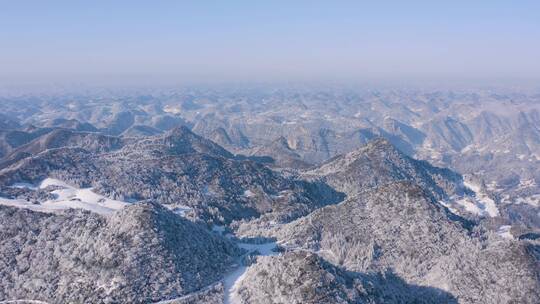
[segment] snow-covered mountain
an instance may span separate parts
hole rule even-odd
[[[491,90],[466,91],[303,89],[261,87],[255,89],[197,88],[154,90],[151,94],[99,91],[94,94],[0,97],[0,301],[42,301],[48,303],[279,303],[540,303],[540,94]]]
[[[221,278],[240,251],[231,241],[210,232],[206,228],[181,217],[155,203],[142,203],[128,206],[108,217],[89,212],[72,209],[55,215],[16,208],[0,206],[0,236],[1,241],[0,299],[29,299],[55,303],[77,302],[108,303],[118,302],[145,303],[178,297],[200,289]]]
[[[286,249],[314,252],[331,263],[350,271],[363,273],[391,271],[408,283],[443,290],[451,294],[460,303],[491,303],[504,302],[510,299],[520,303],[536,303],[540,297],[538,275],[538,261],[531,253],[535,245],[507,239],[493,233],[479,236],[480,232],[461,219],[453,216],[448,210],[440,205],[419,187],[409,182],[397,182],[362,192],[342,203],[317,210],[305,217],[278,228],[273,234]]]

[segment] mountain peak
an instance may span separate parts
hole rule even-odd
[[[400,181],[412,181],[426,189],[430,194],[439,199],[444,199],[449,196],[460,192],[462,188],[462,179],[460,175],[450,170],[433,167],[429,163],[411,158],[400,151],[385,138],[378,138],[371,141],[363,147],[352,152],[338,156],[332,159],[313,170],[306,172],[306,176],[320,176],[340,191],[353,195],[364,189]]]
[[[371,149],[382,149],[397,150],[397,148],[387,139],[383,137],[378,137],[368,142],[364,149],[368,150]]]
[[[215,143],[194,133],[186,126],[179,126],[169,131],[161,137],[162,143],[166,145],[172,153],[178,154],[195,153],[193,152],[201,153],[228,158],[232,158],[234,156],[222,147]]]
[[[260,156],[264,156],[271,157],[275,165],[279,167],[290,168],[307,168],[311,165],[302,160],[300,155],[297,153],[289,146],[288,141],[284,136],[280,136],[268,144],[257,149],[251,155]]]
[[[189,128],[183,125],[175,127],[174,128],[166,132],[165,135],[167,137],[176,137],[193,136],[197,136],[196,134],[192,132]]]
[[[534,257],[518,247],[507,250],[516,243],[495,242],[487,246],[480,238],[471,237],[464,222],[455,218],[419,187],[408,182],[397,182],[363,191],[339,204],[321,208],[300,219],[279,227],[274,234],[278,241],[285,249],[315,251],[328,262],[348,270],[361,273],[391,270],[398,277],[407,282],[421,282],[433,288],[441,288],[459,299],[469,297],[465,303],[495,303],[502,293],[505,297],[519,299],[519,302],[533,303],[522,299],[530,298],[537,299],[538,283]],[[457,302],[439,299],[426,301],[426,303],[457,303]],[[492,280],[496,277],[505,278],[505,280]],[[508,284],[508,282],[521,282],[518,284]],[[482,288],[482,295],[476,292]]]

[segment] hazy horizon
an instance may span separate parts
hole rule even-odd
[[[540,80],[540,3],[533,1],[508,2],[504,1],[456,2],[442,4],[425,1],[402,2],[392,1],[376,4],[361,4],[349,1],[327,3],[315,1],[256,3],[247,1],[209,2],[182,1],[126,2],[17,1],[4,3],[0,15],[0,82],[3,86],[35,84],[46,85],[50,84],[167,85],[179,83],[262,82],[343,82],[410,83],[423,82],[439,83],[528,84]]]

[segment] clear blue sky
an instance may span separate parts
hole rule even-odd
[[[80,1],[0,0],[0,80],[4,82],[46,81],[131,81],[206,80],[229,81],[361,80],[438,79],[513,79],[540,80],[540,1],[444,1],[322,1]]]

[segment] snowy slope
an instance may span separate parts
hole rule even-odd
[[[240,261],[240,266],[235,269],[225,276],[223,280],[224,288],[224,304],[230,304],[237,303],[238,299],[236,298],[240,282],[244,277],[245,271],[246,273],[248,267],[241,262]],[[271,243],[258,244],[240,243],[236,243],[239,247],[248,251],[242,258],[250,254],[258,252],[260,256],[270,256],[277,255],[277,252],[273,251],[276,249],[276,242],[269,242]]]
[[[129,203],[108,198],[92,191],[92,188],[77,188],[57,179],[50,178],[46,178],[37,187],[27,184],[22,183],[14,184],[13,187],[35,189],[33,188],[45,189],[48,187],[55,187],[60,188],[50,192],[56,197],[53,199],[44,201],[39,204],[34,204],[25,200],[16,199],[0,198],[0,204],[5,205],[29,209],[41,212],[52,212],[72,208],[85,209],[100,214],[106,215],[120,209],[129,204]]]
[[[494,200],[490,198],[487,194],[483,193],[483,192],[479,186],[475,184],[464,179],[464,185],[475,193],[475,198],[474,202],[476,206],[479,210],[477,211],[481,215],[489,215],[490,217],[494,217],[499,216],[499,211]]]

